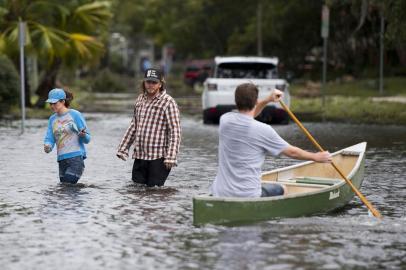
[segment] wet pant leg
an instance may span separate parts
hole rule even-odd
[[[76,184],[82,175],[85,167],[83,158],[81,156],[77,156],[59,161],[59,173],[60,181],[64,183],[67,183]]]
[[[153,160],[145,160],[135,159],[132,172],[132,179],[135,183],[144,184],[149,187],[158,186],[163,186],[170,172],[170,168],[169,170],[165,167],[164,162],[164,158]]]

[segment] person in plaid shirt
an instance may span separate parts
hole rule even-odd
[[[149,187],[158,186],[163,186],[172,168],[177,165],[177,158],[181,137],[181,132],[180,119],[178,107],[174,99],[166,93],[164,80],[161,72],[156,69],[147,69],[141,86],[143,93],[136,98],[133,118],[119,145],[116,156],[126,162],[130,146],[134,147],[133,157],[134,161],[132,172],[132,180],[136,183],[144,184]]]

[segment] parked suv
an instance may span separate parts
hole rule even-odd
[[[290,95],[288,89],[288,84],[286,80],[279,78],[277,67],[279,58],[234,56],[236,57],[214,57],[215,64],[213,76],[206,79],[204,83],[204,89],[202,94],[203,120],[204,124],[213,123],[218,123],[221,115],[232,110],[236,109],[234,94],[236,88],[239,84],[250,82],[256,84],[259,90],[259,99],[264,98],[269,95],[274,88],[284,91],[284,96],[283,101],[288,107],[290,104]],[[271,103],[266,106],[262,112],[256,119],[262,122],[271,123],[286,124],[290,119],[279,103]]]

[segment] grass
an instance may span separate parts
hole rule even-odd
[[[399,96],[406,97],[406,78],[396,78],[385,78],[384,91],[382,95],[379,93],[376,80],[361,80],[345,82],[336,82],[327,84],[325,92],[325,107],[323,111],[319,85],[310,83],[292,84],[291,88],[292,100],[291,109],[305,121],[319,121],[323,118],[328,121],[359,123],[390,124],[406,125],[406,104],[398,102],[372,101],[372,97],[395,96]]]
[[[359,97],[329,96],[326,100],[326,106],[323,114],[322,105],[322,101],[321,98],[297,98],[293,97],[291,107],[292,111],[297,114],[298,118],[304,121],[321,121],[324,114],[325,121],[359,123],[382,124],[387,124],[406,125],[406,103],[380,102],[374,102],[371,98]]]
[[[330,82],[326,84],[325,94],[328,96],[331,95],[354,96],[365,97],[380,96],[406,96],[406,77],[393,77],[391,78],[384,78],[384,86],[382,95],[379,92],[379,81],[375,79],[368,79],[354,80],[346,82],[343,82],[343,80],[338,80],[335,82]],[[306,94],[306,90],[316,95],[320,95],[320,85],[315,83],[305,83],[293,83],[290,87],[290,91],[292,95],[302,96],[302,94]]]

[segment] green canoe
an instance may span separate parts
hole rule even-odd
[[[265,183],[274,181],[286,185],[288,193],[282,196],[254,198],[199,196],[193,197],[193,225],[216,224],[234,224],[268,220],[273,218],[290,217],[296,217],[328,212],[344,206],[353,198],[354,192],[335,170],[331,164],[309,161],[263,173],[261,181]],[[366,143],[364,142],[332,153],[334,162],[354,185],[359,189],[363,180]]]

